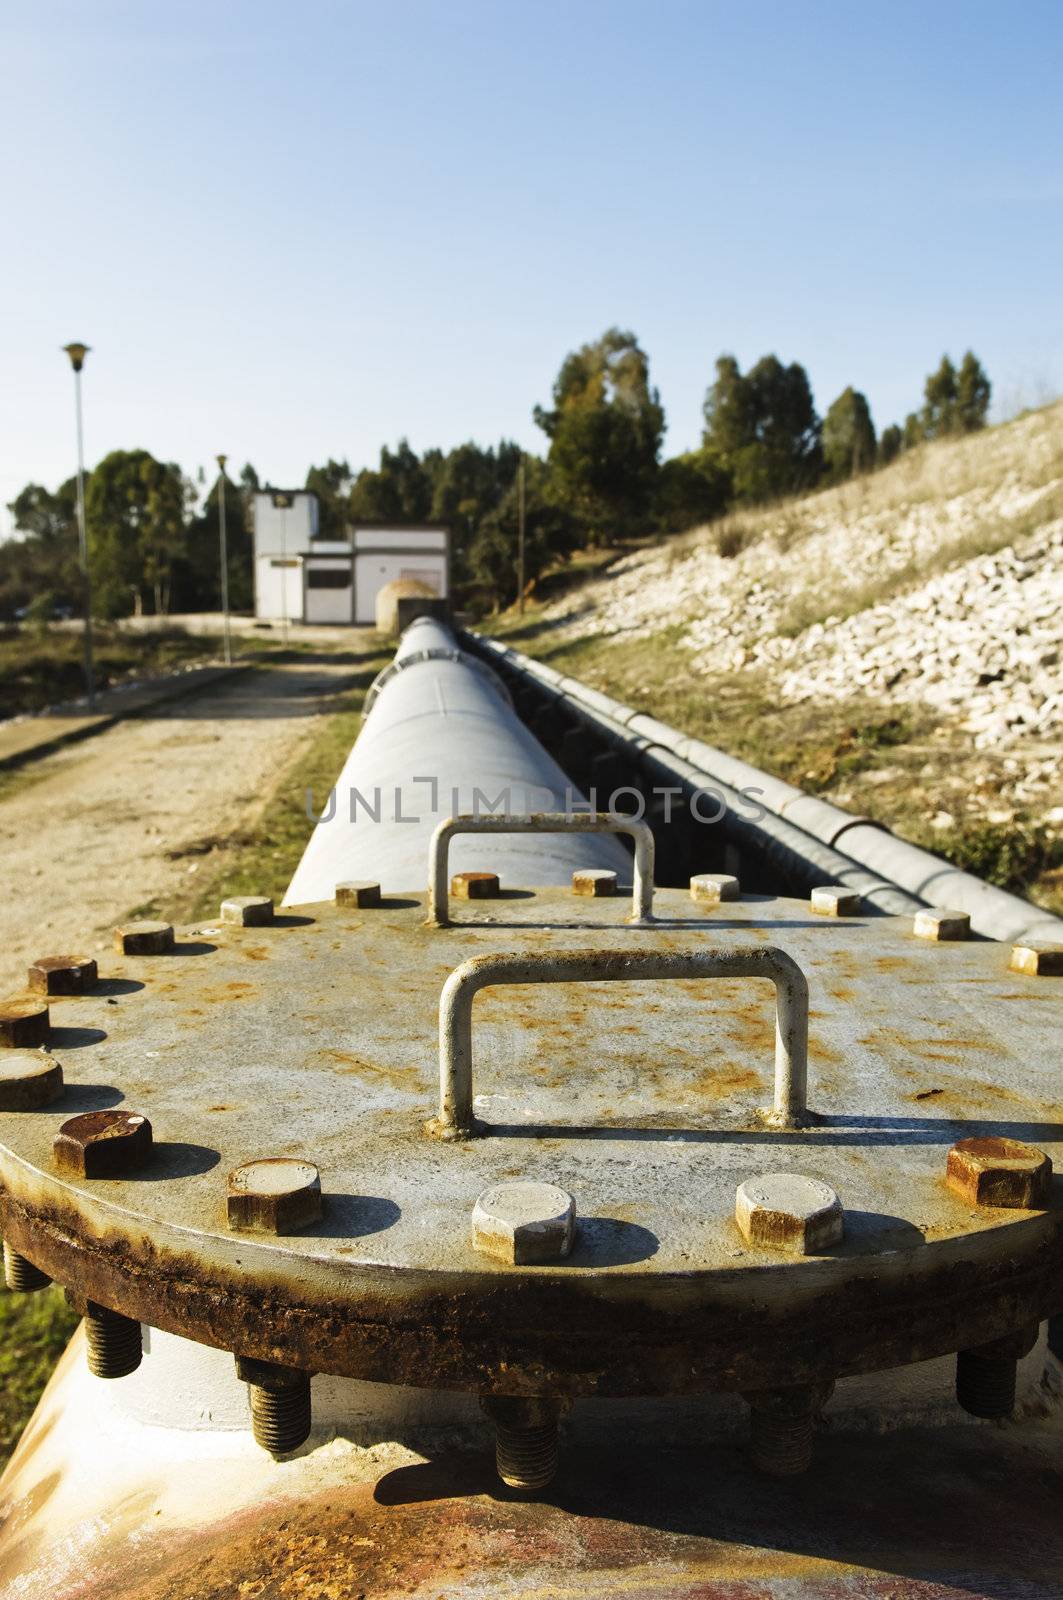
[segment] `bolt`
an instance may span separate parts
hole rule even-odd
[[[583,869],[572,872],[572,890],[575,895],[591,897],[606,897],[616,895],[618,887],[617,873],[610,870]]]
[[[35,993],[66,996],[83,994],[94,987],[98,978],[97,962],[92,958],[67,955],[37,958],[28,969],[28,988]]]
[[[115,948],[121,953],[129,955],[153,955],[169,953],[174,947],[175,937],[172,925],[160,922],[140,921],[127,924],[114,930]]]
[[[14,998],[0,1002],[0,1046],[27,1049],[44,1045],[48,1042],[50,1030],[50,1018],[48,1005],[35,1000]]]
[[[220,903],[220,918],[222,922],[248,926],[261,926],[271,924],[274,919],[274,904],[271,897],[254,895],[227,898]]]
[[[575,1229],[575,1204],[571,1195],[553,1184],[530,1181],[496,1184],[481,1193],[475,1204],[472,1216],[472,1240],[475,1248],[510,1265],[523,1265],[553,1261],[567,1256],[571,1251]]]
[[[152,1147],[152,1128],[148,1119],[134,1112],[114,1109],[84,1113],[64,1121],[53,1141],[54,1160],[60,1172],[86,1178],[115,1178],[125,1176],[148,1162]]]
[[[4,1240],[3,1249],[4,1279],[7,1287],[11,1292],[24,1293],[37,1291],[49,1285],[52,1280],[26,1258],[14,1251],[8,1243]]]
[[[1042,1209],[1047,1206],[1052,1173],[1052,1162],[1048,1156],[1039,1150],[1011,1138],[988,1136],[959,1141],[948,1152],[945,1181],[967,1204],[986,1207],[1028,1209]]]
[[[309,1436],[312,1421],[310,1373],[251,1358],[236,1356],[237,1376],[248,1385],[253,1435],[258,1445],[276,1457],[287,1454],[298,1448]]]
[[[290,1158],[267,1158],[240,1165],[228,1177],[227,1214],[230,1228],[280,1235],[291,1233],[320,1219],[322,1212],[322,1204],[319,1171],[312,1163]]]
[[[0,1111],[15,1111],[37,1109],[56,1100],[63,1092],[63,1075],[61,1065],[45,1052],[12,1052],[0,1055]]]
[[[744,1395],[750,1405],[750,1451],[754,1466],[771,1476],[789,1476],[804,1472],[810,1466],[814,1433],[819,1414],[833,1389],[833,1382],[813,1385],[753,1392]]]
[[[379,907],[381,903],[381,886],[379,882],[367,880],[341,882],[337,884],[335,890],[335,901],[337,905],[363,909]]]
[[[450,893],[456,897],[468,899],[484,899],[498,897],[500,888],[498,875],[489,872],[467,871],[456,874],[451,878]]]
[[[1063,943],[1055,943],[1035,941],[1023,941],[1013,946],[1009,963],[1010,969],[1031,976],[1063,976]]]
[[[547,1486],[555,1476],[558,1459],[558,1423],[562,1408],[561,1402],[547,1397],[492,1396],[481,1396],[481,1407],[494,1424],[496,1444],[496,1467],[499,1477],[507,1486],[523,1492],[531,1492]]]
[[[854,916],[860,913],[862,903],[861,896],[855,892],[830,886],[812,888],[810,899],[810,909],[820,915],[839,917]]]
[[[980,1418],[993,1419],[1009,1416],[1014,1408],[1016,1388],[1017,1362],[1034,1348],[1039,1334],[1039,1324],[1035,1324],[985,1345],[958,1352],[956,1371],[956,1399],[969,1414]]]
[[[746,1241],[759,1248],[801,1255],[817,1254],[841,1241],[844,1225],[843,1210],[838,1195],[831,1187],[817,1179],[797,1174],[771,1173],[742,1183],[736,1191],[735,1220]]]
[[[692,876],[689,881],[690,896],[697,901],[714,904],[724,901],[738,901],[741,895],[740,882],[738,878],[730,874],[722,873],[706,873]]]
[[[950,910],[923,909],[916,913],[913,923],[913,932],[916,937],[934,941],[953,941],[967,939],[970,929],[970,919],[967,913]]]
[[[129,1375],[139,1367],[142,1357],[142,1340],[140,1323],[108,1308],[89,1301],[86,1306],[85,1321],[88,1366],[91,1373],[100,1379],[115,1379]]]

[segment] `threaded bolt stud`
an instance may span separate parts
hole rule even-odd
[[[129,1375],[139,1367],[142,1357],[141,1323],[90,1301],[86,1306],[85,1321],[88,1365],[91,1373],[100,1379],[115,1379]]]
[[[991,1343],[958,1352],[956,1371],[956,1399],[969,1414],[982,1419],[997,1419],[1010,1416],[1015,1406],[1017,1363],[1034,1348],[1039,1334],[1039,1324],[1031,1324]]]
[[[13,1250],[5,1240],[3,1247],[4,1278],[7,1287],[11,1292],[22,1293],[35,1292],[49,1285],[52,1280],[26,1258]]]
[[[558,1464],[558,1424],[561,1404],[551,1399],[501,1396],[484,1396],[481,1400],[482,1408],[494,1424],[496,1468],[500,1479],[509,1487],[523,1493],[531,1493],[546,1487],[554,1478]]]
[[[833,1390],[833,1382],[814,1385],[749,1393],[745,1396],[750,1404],[750,1452],[753,1463],[760,1471],[773,1476],[790,1476],[805,1472],[811,1463],[814,1434],[820,1411]]]
[[[310,1373],[253,1358],[237,1356],[237,1374],[248,1386],[253,1435],[259,1446],[274,1456],[282,1456],[299,1448],[309,1436],[312,1424]]]

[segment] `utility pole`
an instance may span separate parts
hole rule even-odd
[[[220,577],[220,592],[223,617],[224,661],[227,666],[232,664],[229,607],[229,596],[227,554],[226,509],[226,478],[225,469],[228,456],[224,453],[219,453],[216,458],[220,471],[218,484]]]
[[[84,463],[81,386],[81,373],[85,357],[91,348],[77,341],[63,347],[68,356],[74,373],[77,441],[77,512],[79,543],[79,557],[82,591],[84,674],[88,707],[90,711],[96,710],[96,703],[91,612],[91,586],[88,559],[84,488]]]
[[[281,524],[281,597],[282,621],[282,642],[287,646],[289,635],[289,627],[287,593],[287,569],[286,518],[287,510],[294,504],[294,497],[286,492],[274,492],[273,503],[280,512]]]
[[[525,586],[525,465],[522,451],[518,468],[518,616],[524,616]]]

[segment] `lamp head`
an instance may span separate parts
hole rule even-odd
[[[79,342],[73,342],[63,347],[68,355],[73,369],[76,373],[81,371],[85,357],[91,347]]]
[[[294,503],[294,495],[283,491],[274,491],[272,495],[272,501],[275,507],[279,509],[290,509]]]
[[[227,454],[223,453],[219,453],[215,458],[218,464],[220,471],[224,474],[227,459]]]

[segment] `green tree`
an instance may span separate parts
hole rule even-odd
[[[38,594],[48,592],[56,604],[80,609],[81,591],[76,514],[76,479],[70,478],[54,493],[37,484],[28,484],[9,505],[15,528],[24,537],[11,539],[0,545],[0,612],[9,615],[31,604]]]
[[[199,514],[190,520],[186,529],[183,552],[174,564],[172,607],[178,611],[219,610],[221,603],[220,565],[220,514],[217,480],[210,490]],[[253,545],[248,501],[240,486],[225,476],[226,537],[230,608],[234,611],[250,611],[253,607]]]
[[[329,458],[324,467],[311,467],[307,473],[305,487],[317,496],[319,503],[319,533],[322,538],[341,541],[345,538],[349,498],[354,479],[346,459],[340,462]]]
[[[432,488],[430,476],[404,437],[393,452],[385,446],[381,450],[378,470],[365,469],[358,474],[350,493],[348,512],[351,520],[371,522],[413,522],[426,520],[430,515]]]
[[[991,385],[987,375],[980,362],[972,351],[968,350],[963,357],[956,381],[956,425],[959,432],[971,432],[979,430],[986,425],[991,395]]]
[[[168,612],[174,561],[182,554],[184,542],[185,486],[178,467],[157,461],[148,451],[113,451],[97,465],[86,484],[86,515],[95,606],[102,614],[115,616],[152,607],[157,615]]]
[[[553,409],[535,406],[534,419],[550,439],[549,463],[557,498],[566,500],[581,523],[588,541],[611,539],[637,529],[649,513],[656,484],[665,417],[657,391],[650,386],[648,360],[632,333],[615,328],[566,357],[553,387]]]
[[[496,448],[483,448],[470,441],[458,446],[443,458],[435,473],[431,511],[432,520],[445,523],[451,528],[454,581],[460,585],[473,578],[471,551],[485,519],[494,511],[515,480],[522,452],[516,444],[503,440]]]
[[[518,597],[518,489],[515,471],[500,499],[480,520],[468,549],[469,596],[483,605],[507,605]],[[530,588],[547,567],[569,555],[579,542],[583,528],[569,508],[557,499],[550,469],[538,457],[525,457],[525,581]]]
[[[726,509],[732,494],[731,476],[715,456],[702,449],[674,457],[664,462],[660,471],[655,499],[656,514],[659,527],[665,532],[676,532],[710,521]]]
[[[819,423],[806,370],[798,362],[785,366],[773,355],[764,356],[743,376],[735,357],[725,354],[716,363],[716,378],[706,394],[704,446],[731,476],[737,500],[757,502],[810,487],[818,480],[822,464]]]
[[[878,440],[877,455],[877,465],[886,466],[900,454],[904,446],[904,438],[901,428],[896,424],[892,424],[884,429]]]
[[[912,449],[924,441],[926,437],[923,413],[912,412],[907,415],[903,430],[903,448],[907,450]]]
[[[876,436],[866,396],[849,386],[837,397],[828,410],[822,426],[822,447],[825,472],[830,481],[837,482],[866,471],[875,464]]]
[[[930,439],[942,437],[957,431],[957,376],[955,368],[947,355],[943,355],[939,367],[925,380],[922,420],[923,438]]]

